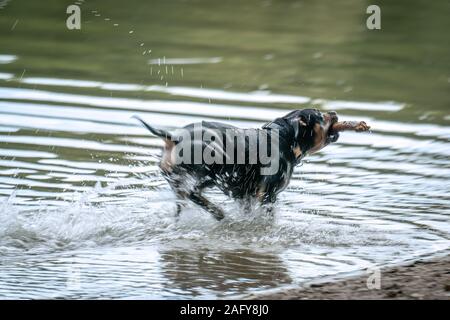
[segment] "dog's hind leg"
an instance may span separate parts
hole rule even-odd
[[[166,177],[167,181],[168,181],[171,188],[174,192],[176,197],[175,204],[176,202],[176,210],[175,217],[177,218],[179,217],[182,210],[185,206],[185,202],[188,197],[188,192],[181,187],[182,183],[178,180],[174,178],[167,174]]]
[[[212,180],[205,180],[196,184],[192,190],[187,190],[186,187],[179,187],[183,184],[178,181],[172,180],[170,184],[175,193],[177,197],[176,204],[176,217],[178,218],[182,210],[186,205],[185,200],[189,199],[196,204],[202,207],[209,212],[218,220],[222,220],[224,217],[223,211],[218,207],[212,203],[201,194],[203,189],[213,184]]]
[[[224,214],[222,210],[203,196],[198,192],[193,192],[188,195],[189,199],[196,204],[202,207],[212,214],[215,219],[219,221],[223,219],[224,218]]]
[[[213,215],[215,219],[219,221],[224,218],[224,214],[222,210],[217,206],[211,202],[207,199],[201,194],[204,189],[214,184],[213,180],[203,180],[197,184],[192,192],[188,196],[189,199],[196,204],[202,207]]]

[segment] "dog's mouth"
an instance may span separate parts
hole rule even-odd
[[[328,122],[327,141],[327,144],[332,143],[337,141],[339,137],[339,132],[334,130],[333,131],[333,126],[337,121],[338,123],[338,117],[336,112],[335,111],[331,111],[326,113]]]

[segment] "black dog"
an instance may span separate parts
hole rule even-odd
[[[266,124],[260,129],[240,129],[226,124],[214,122],[204,122],[188,125],[182,129],[189,134],[182,136],[177,136],[161,129],[155,129],[137,117],[150,132],[164,139],[165,145],[161,161],[159,165],[165,177],[176,194],[179,200],[188,199],[201,206],[211,213],[218,221],[224,217],[223,211],[203,196],[202,192],[205,188],[215,186],[234,199],[242,199],[247,203],[255,197],[263,206],[275,203],[277,194],[286,188],[289,183],[294,168],[306,155],[316,152],[331,143],[337,141],[339,133],[329,129],[338,120],[335,112],[322,113],[315,109],[294,110],[286,115]],[[203,135],[211,132],[215,132],[210,140],[217,146],[220,139],[220,146],[233,145],[232,149],[215,148],[211,153],[217,161],[211,163],[202,158],[200,162],[195,162],[195,148],[203,153],[212,146],[203,140]],[[278,154],[276,170],[268,174],[262,174],[262,169],[267,168],[267,164],[260,160],[261,147],[266,146],[271,156]],[[239,133],[243,134],[245,143],[243,149],[238,149],[235,142]],[[248,133],[255,133],[258,149],[252,148]],[[177,147],[184,141],[189,146],[181,152]],[[181,210],[182,202],[177,201],[177,215]],[[261,145],[261,133],[266,134],[267,138]],[[190,161],[178,161],[183,156]],[[269,139],[272,143],[277,137],[277,144],[269,144]],[[195,133],[196,128],[201,128],[199,132]],[[237,160],[241,155],[241,162]]]

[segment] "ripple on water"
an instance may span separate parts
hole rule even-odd
[[[211,200],[222,205],[228,214],[220,224],[194,205],[187,206],[178,220],[174,216],[175,198],[156,167],[161,141],[150,136],[130,117],[135,113],[155,124],[175,127],[203,119],[218,119],[242,127],[257,127],[266,121],[286,113],[288,109],[259,108],[267,102],[310,103],[308,97],[279,95],[267,92],[239,93],[220,90],[152,86],[144,88],[88,81],[24,78],[22,83],[38,85],[126,90],[145,90],[180,98],[175,101],[105,97],[18,88],[0,88],[0,203],[0,296],[26,298],[64,297],[169,298],[190,297],[207,298],[251,292],[362,269],[374,265],[396,263],[449,248],[449,209],[450,169],[448,161],[450,126],[377,120],[370,111],[397,112],[403,104],[384,102],[320,101],[321,107],[341,109],[349,113],[341,119],[355,120],[352,109],[369,115],[361,118],[374,125],[372,134],[344,133],[336,144],[311,157],[295,170],[290,186],[280,197],[274,218],[256,209],[251,213],[243,213],[239,206],[215,190],[207,193]],[[220,104],[188,101],[187,98],[207,99],[212,97],[224,102]]]

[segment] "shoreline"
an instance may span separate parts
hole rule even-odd
[[[382,267],[380,270],[380,284],[379,289],[367,289],[367,283],[369,274],[365,274],[334,281],[326,281],[322,283],[314,283],[296,288],[281,289],[270,293],[250,294],[243,299],[277,300],[331,299],[336,300],[393,299],[423,299],[427,300],[431,299],[450,300],[450,254],[439,257],[432,257],[428,259],[422,259],[403,265],[391,267]]]

